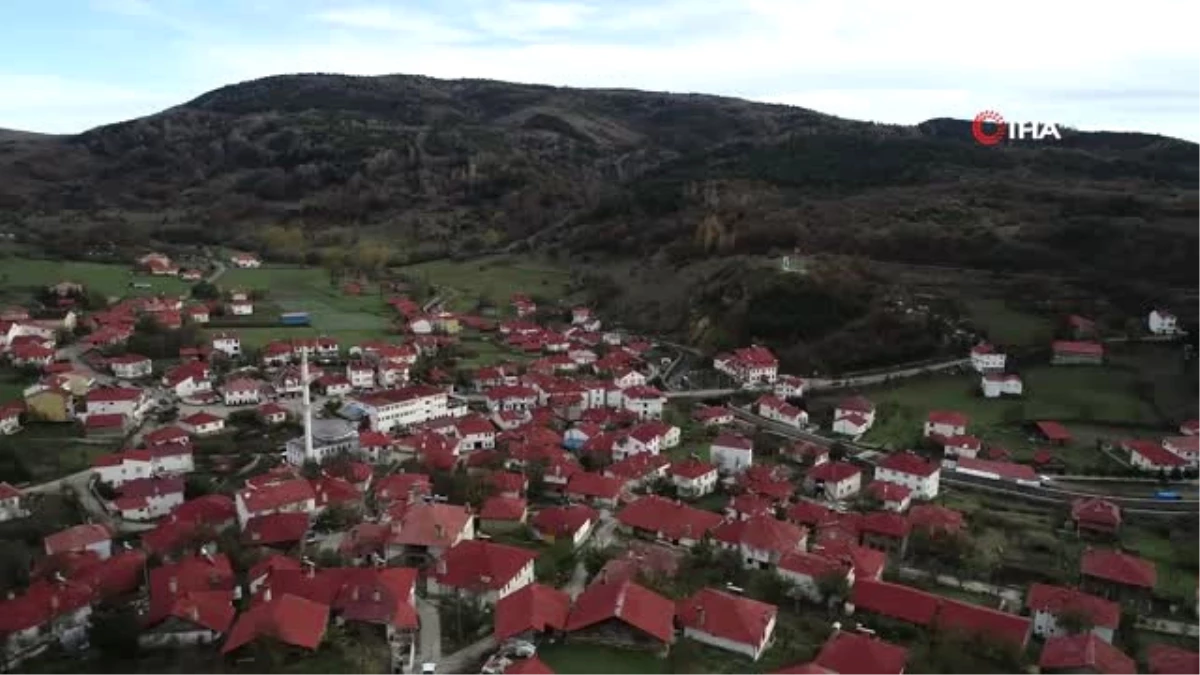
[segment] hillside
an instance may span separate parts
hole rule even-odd
[[[581,90],[474,80],[449,81],[407,76],[360,77],[300,74],[231,85],[150,117],[93,129],[76,137],[0,134],[0,210],[7,221],[53,231],[55,223],[78,227],[146,224],[168,236],[249,243],[246,224],[298,224],[315,230],[352,225],[378,229],[394,240],[433,251],[469,250],[516,242],[551,227],[538,246],[557,241],[570,251],[628,256],[661,250],[677,263],[715,254],[756,253],[798,247],[805,252],[850,253],[897,261],[1011,269],[1094,270],[1190,285],[1196,266],[1196,144],[1148,135],[1067,132],[1061,144],[990,148],[973,145],[967,121],[932,120],[918,127],[885,126],[843,120],[804,109],[717,97],[619,90]]]

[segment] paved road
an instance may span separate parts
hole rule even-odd
[[[485,657],[498,646],[494,637],[490,635],[452,654],[443,657],[437,661],[437,670],[438,674],[451,673],[471,673],[478,672],[478,667]]]
[[[83,345],[79,342],[75,342],[58,350],[57,357],[60,359],[67,359],[72,365],[73,369],[94,378],[97,383],[103,385],[109,385],[116,382],[116,378],[109,374],[97,371],[81,357],[84,351]]]
[[[227,270],[226,264],[222,261],[216,258],[212,258],[211,260],[214,266],[213,270],[205,279],[205,281],[211,284],[215,284],[219,279]]]
[[[969,366],[970,359],[955,359],[913,367],[900,368],[883,372],[838,379],[820,378],[806,378],[807,388],[811,391],[819,391],[861,387],[924,374]],[[715,398],[747,391],[770,391],[769,385],[753,389],[731,388],[667,391],[668,398]],[[682,376],[685,372],[673,373],[672,380]]]
[[[441,630],[440,617],[437,605],[425,598],[417,597],[417,608],[420,621],[416,661],[418,671],[421,664],[427,662],[439,663],[441,659]],[[450,672],[443,671],[439,667],[439,672]]]

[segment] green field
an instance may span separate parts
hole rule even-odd
[[[507,310],[512,293],[521,293],[553,300],[561,299],[566,295],[571,272],[562,268],[521,258],[500,257],[466,262],[440,260],[404,267],[401,272],[421,278],[438,287],[452,289],[456,291],[448,301],[450,308],[460,312],[474,309],[479,299],[484,296],[502,310]]]
[[[629,674],[655,674],[668,672],[666,660],[650,652],[578,643],[545,645],[539,649],[538,655],[555,673],[574,674],[622,673]]]
[[[459,348],[473,355],[459,359],[457,366],[463,368],[477,368],[507,361],[518,362],[524,362],[529,360],[529,355],[510,349],[505,345],[493,340],[469,333],[464,333],[460,339]]]
[[[1049,319],[1012,309],[1001,299],[974,299],[966,302],[968,316],[974,325],[988,336],[989,340],[1000,345],[1030,345],[1047,343],[1053,338],[1054,326]]]
[[[1025,395],[1018,399],[985,399],[977,393],[978,375],[939,376],[926,379],[914,379],[895,386],[869,391],[865,394],[879,406],[876,424],[864,438],[865,442],[897,449],[917,446],[928,411],[940,409],[960,411],[969,416],[968,433],[1012,450],[1016,459],[1028,459],[1037,447],[1020,428],[1021,420],[1091,420],[1080,424],[1081,435],[1073,445],[1055,452],[1069,467],[1080,468],[1111,462],[1095,450],[1095,438],[1130,435],[1130,429],[1110,428],[1112,433],[1106,433],[1104,423],[1133,424],[1149,429],[1161,427],[1160,421],[1152,406],[1138,397],[1135,386],[1137,376],[1126,370],[1091,366],[1068,367],[1039,366],[1023,371]],[[1066,426],[1071,430],[1075,425],[1068,422]]]
[[[32,292],[41,287],[63,281],[71,281],[84,284],[88,289],[98,291],[108,296],[141,295],[163,293],[174,295],[183,295],[189,292],[191,284],[172,277],[155,277],[133,273],[131,266],[71,261],[38,260],[19,258],[6,258],[0,261],[0,289],[9,300],[20,300],[22,295]],[[150,289],[135,289],[130,287],[131,282],[150,284]]]
[[[231,269],[218,281],[224,289],[262,290],[266,295],[253,316],[255,322],[276,320],[281,312],[308,311],[312,325],[308,327],[242,328],[232,326],[226,329],[237,333],[246,345],[259,346],[274,339],[323,335],[336,337],[348,343],[386,336],[392,327],[393,311],[376,292],[353,297],[342,293],[340,287],[331,286],[328,272],[320,268],[290,267],[266,267],[257,269]]]

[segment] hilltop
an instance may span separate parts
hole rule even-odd
[[[1007,269],[1094,269],[1175,282],[1193,281],[1196,260],[1196,144],[1144,134],[1066,132],[1062,143],[985,148],[972,144],[967,121],[939,119],[912,128],[843,120],[806,109],[720,97],[621,90],[587,90],[476,80],[449,81],[410,76],[356,77],[318,74],[273,77],[224,87],[161,113],[68,136],[0,134],[0,205],[9,219],[34,223],[151,222],[160,227],[196,227],[197,236],[215,239],[245,238],[247,224],[299,223],[311,228],[353,225],[379,228],[396,239],[442,249],[469,249],[516,241],[554,226],[537,245],[559,240],[568,250],[629,256],[661,249],[679,262],[715,254],[758,253],[774,249],[863,254],[881,259]]]

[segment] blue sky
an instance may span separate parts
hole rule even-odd
[[[474,77],[563,85],[716,93],[797,105],[851,118],[908,124],[939,116],[970,118],[985,108],[1000,111],[1006,119],[1053,122],[1085,129],[1138,130],[1200,140],[1200,51],[1192,33],[1197,12],[1189,0],[1139,0],[1136,5],[1018,0],[987,4],[942,0],[489,0],[5,0],[0,51],[0,127],[66,134],[158,111],[226,83],[291,72],[410,73],[449,78]]]

